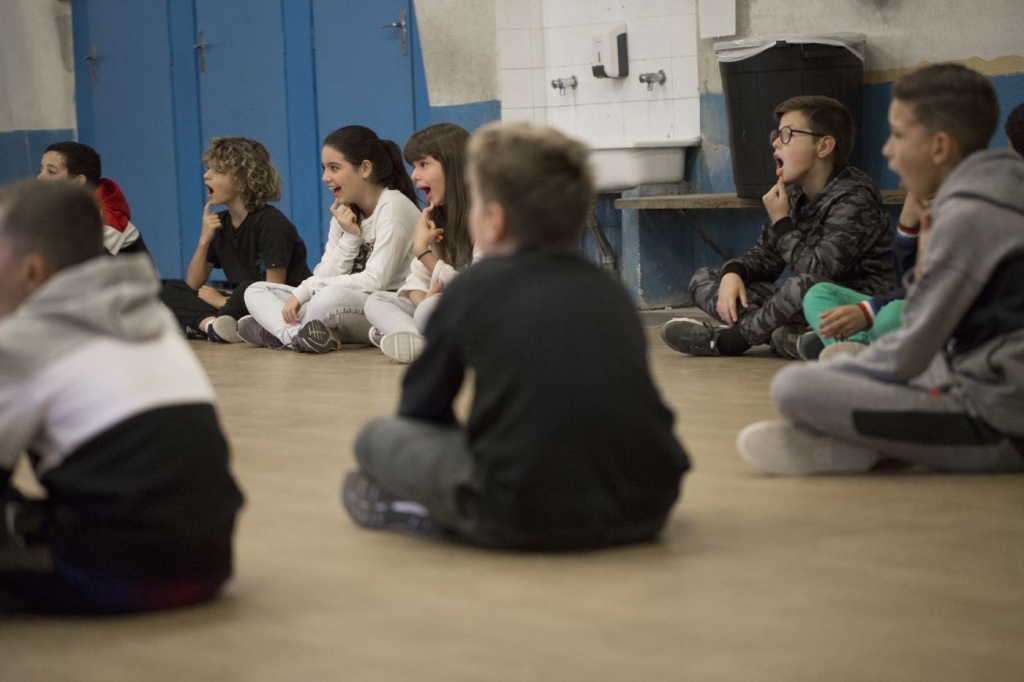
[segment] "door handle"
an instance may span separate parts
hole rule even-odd
[[[400,28],[401,52],[402,55],[408,55],[407,42],[407,34],[406,11],[405,9],[401,9],[399,15],[399,21],[383,25],[381,28]]]
[[[205,74],[206,68],[206,51],[205,32],[200,31],[198,35],[199,42],[192,47],[198,51],[200,66],[200,72]]]

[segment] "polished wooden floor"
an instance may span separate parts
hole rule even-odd
[[[662,542],[641,547],[563,556],[491,553],[397,534],[361,531],[343,514],[338,499],[340,476],[352,466],[352,437],[368,417],[394,412],[404,366],[391,364],[373,348],[350,348],[326,357],[193,343],[220,396],[222,419],[232,441],[234,469],[248,497],[237,537],[237,576],[217,603],[180,612],[124,618],[0,618],[0,681],[85,682],[227,680],[283,681],[740,680],[1024,680],[1024,477],[902,474],[841,478],[769,479],[748,468],[735,454],[736,431],[751,421],[774,417],[765,389],[782,362],[761,349],[739,359],[689,358],[665,348],[651,327],[650,357],[656,382],[677,416],[677,432],[696,462]]]

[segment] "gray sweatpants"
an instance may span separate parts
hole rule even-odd
[[[889,458],[951,472],[1000,472],[1024,470],[1024,439],[1014,439],[998,432],[976,417],[957,386],[944,358],[937,356],[928,370],[908,384],[887,383],[839,370],[829,362],[800,364],[784,367],[772,382],[771,397],[780,413],[798,427],[822,435],[816,441],[823,450],[831,450],[830,438],[864,448],[862,453],[843,448],[870,463],[869,453],[876,455],[875,462]]]
[[[472,485],[473,458],[469,449],[465,430],[460,426],[443,426],[424,421],[400,417],[371,419],[360,431],[355,444],[355,455],[360,468],[384,489],[399,499],[418,503],[425,507],[434,521],[468,539],[486,543],[486,539],[479,537],[475,500],[479,497]]]
[[[804,295],[813,285],[827,280],[819,276],[806,274],[793,276],[786,280],[781,287],[769,282],[746,282],[748,308],[739,307],[739,321],[737,325],[745,340],[752,345],[767,343],[775,329],[788,325],[806,326],[802,305]],[[713,268],[702,268],[695,273],[690,282],[689,292],[696,306],[724,324],[717,312],[718,296],[722,274]]]

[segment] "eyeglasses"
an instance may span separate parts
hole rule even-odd
[[[821,137],[826,135],[808,131],[795,129],[790,126],[785,126],[778,130],[774,130],[770,132],[770,144],[773,145],[776,139],[781,139],[782,145],[788,145],[795,133],[805,134],[817,137]]]

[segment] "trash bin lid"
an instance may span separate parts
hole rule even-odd
[[[836,46],[845,48],[863,62],[865,58],[864,53],[866,41],[866,35],[862,33],[845,32],[843,33],[766,36],[714,43],[714,49],[719,62],[732,62],[739,61],[753,57],[775,46],[778,42],[783,41],[790,44],[805,44],[810,43]]]

